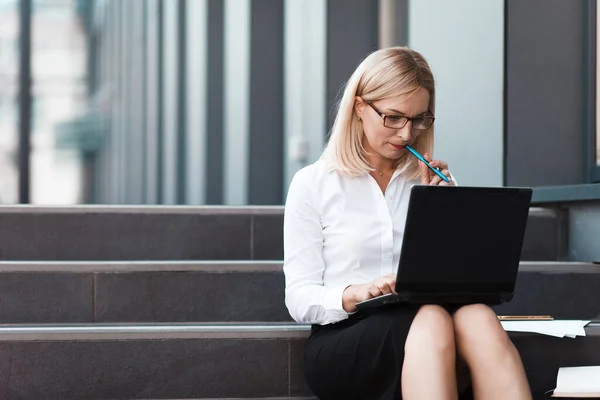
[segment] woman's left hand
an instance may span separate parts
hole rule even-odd
[[[429,163],[433,167],[438,169],[441,173],[447,177],[450,182],[446,182],[440,177],[435,173],[429,169],[425,163],[419,161],[419,166],[421,174],[421,184],[428,185],[455,186],[455,184],[451,177],[450,173],[448,169],[448,164],[441,160],[432,160],[429,154],[425,152],[424,157]]]

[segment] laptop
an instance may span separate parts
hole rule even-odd
[[[513,300],[514,291],[532,194],[531,188],[427,186],[412,186],[395,286],[396,294],[386,294],[356,304],[358,311],[394,304],[465,304],[482,303],[492,306]]]

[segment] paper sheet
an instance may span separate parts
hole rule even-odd
[[[577,320],[552,320],[550,321],[501,321],[502,326],[506,331],[521,332],[530,332],[562,338],[566,337],[573,338],[577,336],[585,336],[585,326],[591,322],[589,321]]]
[[[557,379],[557,386],[554,392],[555,395],[559,395],[563,392],[572,393],[596,393],[600,392],[600,366],[586,366],[584,367],[564,367],[559,369]]]

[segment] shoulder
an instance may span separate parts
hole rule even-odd
[[[294,175],[288,189],[286,202],[286,206],[292,206],[300,202],[307,205],[310,205],[316,209],[320,209],[322,202],[339,192],[341,176],[336,170],[330,167],[323,160],[319,160],[311,164],[306,166],[297,171]]]
[[[336,171],[332,169],[322,160],[318,160],[312,164],[306,166],[297,171],[294,176],[290,185],[290,190],[302,188],[303,189],[309,189],[314,190],[319,188],[322,184],[338,175]]]

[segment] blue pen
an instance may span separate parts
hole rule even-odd
[[[431,166],[428,161],[415,150],[411,147],[409,145],[405,145],[405,148],[408,150],[416,157],[421,161],[435,173],[446,182],[450,184],[450,180],[443,174],[437,169]]]

